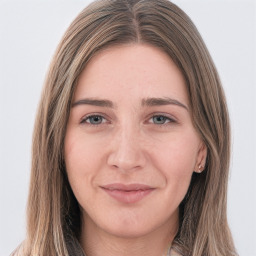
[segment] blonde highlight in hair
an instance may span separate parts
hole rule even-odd
[[[67,179],[64,158],[64,140],[72,99],[79,76],[88,62],[97,52],[110,46],[125,44],[148,44],[159,48],[166,52],[180,69],[186,81],[190,104],[192,119],[195,127],[208,149],[207,161],[204,172],[200,174],[194,173],[187,193],[180,206],[179,230],[173,242],[173,249],[185,256],[232,256],[236,254],[226,217],[227,190],[230,150],[230,130],[228,113],[224,93],[215,66],[201,37],[194,25],[187,15],[174,4],[166,0],[101,0],[93,3],[83,10],[68,28],[55,53],[46,78],[36,119],[33,138],[31,177],[27,213],[27,237],[21,247],[16,251],[15,255],[35,255],[40,256],[51,255],[68,256],[67,240],[69,236],[80,237],[80,211]]]

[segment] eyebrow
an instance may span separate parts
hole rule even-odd
[[[165,97],[163,98],[150,98],[142,99],[142,106],[146,106],[150,107],[157,106],[170,105],[174,105],[182,107],[187,110],[189,110],[187,106],[179,101],[171,98]],[[80,105],[90,105],[97,106],[101,107],[114,108],[114,104],[112,101],[104,99],[89,98],[85,98],[77,101],[72,104],[72,108],[73,107]]]
[[[72,108],[73,107],[80,105],[90,105],[102,107],[114,108],[114,105],[112,101],[103,99],[87,98],[83,99],[77,101],[72,104]]]
[[[189,110],[187,106],[179,101],[178,100],[167,97],[163,97],[165,98],[151,98],[143,99],[142,102],[142,106],[153,106],[170,105],[176,105],[182,107],[187,110]]]

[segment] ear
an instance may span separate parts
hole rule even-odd
[[[204,142],[202,140],[201,143],[200,143],[197,155],[196,163],[194,167],[194,172],[199,173],[201,173],[204,169],[206,164],[207,152],[207,148]]]

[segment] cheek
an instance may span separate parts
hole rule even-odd
[[[72,189],[77,199],[79,199],[87,193],[84,193],[85,188],[91,187],[91,186],[99,168],[100,162],[98,158],[98,154],[94,154],[97,150],[96,146],[92,143],[91,143],[80,135],[79,136],[75,133],[68,131],[65,138],[65,162],[68,179]]]
[[[165,170],[166,174],[171,173],[176,176],[182,176],[187,174],[193,172],[197,157],[197,144],[192,139],[188,140],[187,141],[185,137],[182,139],[173,140],[171,143],[166,143],[160,147],[155,147],[154,151],[154,155],[157,163],[162,166],[161,170]]]
[[[199,141],[196,135],[190,136],[185,135],[181,137],[177,136],[176,139],[167,140],[172,143],[165,143],[160,146],[162,147],[155,147],[152,156],[154,156],[154,160],[155,166],[162,174],[165,178],[166,185],[167,189],[167,193],[171,194],[171,198],[175,194],[179,200],[182,200],[186,193],[190,184],[192,174],[193,174],[195,164],[196,164]]]
[[[72,129],[71,131],[67,131],[67,133],[65,139],[65,160],[67,171],[70,174],[74,172],[74,173],[83,175],[83,174],[91,172],[93,168],[91,168],[95,165],[99,164],[98,154],[95,152],[99,152],[100,148],[97,143],[98,142],[92,141],[91,142],[90,137],[84,136],[79,132],[72,132]]]

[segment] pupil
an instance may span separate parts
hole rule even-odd
[[[160,124],[159,123],[161,124],[165,122],[165,117],[161,116],[158,116],[154,117],[155,124],[156,123]]]
[[[95,117],[92,117],[91,121],[93,121],[91,122],[95,124],[96,122],[96,124],[101,122],[101,117],[97,116],[93,116]]]

